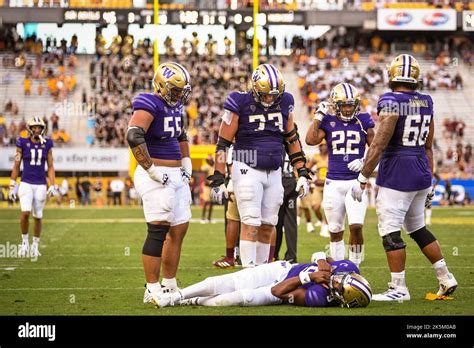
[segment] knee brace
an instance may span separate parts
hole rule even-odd
[[[169,231],[170,227],[169,225],[156,225],[147,223],[148,228],[148,232],[147,237],[143,246],[142,254],[150,256],[158,257],[162,257],[162,251],[167,232]]]
[[[426,246],[437,240],[435,236],[428,230],[427,231],[426,226],[425,226],[420,229],[409,234],[412,239],[417,243],[420,249],[422,249]]]
[[[385,251],[393,251],[401,249],[404,249],[406,246],[406,244],[401,237],[401,233],[400,231],[396,231],[388,234],[382,237],[383,241],[383,244]]]

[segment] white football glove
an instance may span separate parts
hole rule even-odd
[[[329,113],[330,105],[330,103],[328,102],[322,101],[324,102],[319,103],[318,107],[315,113],[314,118],[322,122],[323,118]]]
[[[186,157],[182,158],[181,176],[183,181],[186,185],[188,185],[192,176],[192,162],[190,158],[189,157]]]
[[[363,189],[361,186],[361,183],[358,181],[356,181],[353,185],[351,189],[351,195],[353,199],[361,203],[363,195],[365,192],[365,185]]]
[[[348,163],[347,167],[352,171],[356,172],[360,172],[363,167],[364,163],[364,159],[362,157],[361,159],[357,159]]]
[[[17,200],[18,186],[15,180],[10,180],[9,191],[8,197],[10,201],[15,201]]]
[[[225,197],[227,200],[229,197],[229,193],[225,185],[226,184],[222,184],[214,188],[213,186],[211,189],[211,196],[212,200],[220,204],[222,204],[223,197]]]
[[[309,182],[307,178],[303,176],[302,176],[298,178],[298,179],[295,191],[298,192],[299,192],[299,197],[302,198],[306,196],[309,192],[310,191],[310,187]]]
[[[54,196],[56,197],[60,195],[59,194],[58,185],[53,185],[49,186],[49,187],[47,191],[47,195],[48,197],[53,195]]]
[[[425,201],[425,208],[426,208],[430,207],[434,198],[435,194],[435,189],[433,186],[431,190],[428,194]]]
[[[169,176],[153,164],[152,165],[151,167],[147,169],[147,173],[149,174],[150,178],[164,185],[166,185],[167,184],[169,180]]]

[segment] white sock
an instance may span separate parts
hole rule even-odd
[[[33,244],[39,244],[40,240],[40,237],[33,237]]]
[[[177,287],[177,283],[176,278],[163,278],[161,283],[162,287],[166,287],[170,289],[176,289]]]
[[[268,259],[270,251],[270,247],[271,247],[270,243],[264,243],[257,241],[256,244],[256,265],[260,265],[263,264],[268,263]]]
[[[240,252],[239,247],[234,247],[234,258],[240,257]]]
[[[257,251],[257,245],[255,241],[241,240],[240,241],[240,252],[242,264],[242,268],[255,267],[256,263]],[[268,251],[266,255],[266,257],[268,257],[269,251]]]
[[[312,223],[313,222],[307,222],[307,232],[312,232],[314,231],[314,227]]]
[[[28,233],[26,234],[22,234],[22,242],[26,244],[30,243],[29,242],[29,237]]]
[[[147,289],[148,289],[152,292],[157,292],[161,291],[161,286],[159,282],[155,282],[157,283],[147,283]]]
[[[362,245],[350,245],[349,248],[349,260],[351,261],[358,266],[359,266],[362,261],[363,261],[364,253],[364,246]]]
[[[301,221],[301,217],[299,216],[297,216],[297,226],[299,226]]]
[[[332,258],[336,261],[344,260],[345,254],[345,249],[344,240],[342,240],[338,242],[330,242],[330,253]]]
[[[444,259],[442,259],[436,262],[432,265],[435,270],[437,278],[440,280],[446,277],[449,273],[446,263]]]
[[[398,287],[406,287],[405,276],[405,271],[401,271],[403,272],[391,272],[391,282],[397,286]]]

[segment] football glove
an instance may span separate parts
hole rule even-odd
[[[207,177],[207,180],[212,181],[210,182],[211,192],[211,196],[212,200],[221,204],[222,202],[223,196],[228,199],[229,194],[227,189],[225,185],[225,180],[224,175],[220,172],[216,170],[213,175]]]
[[[169,176],[153,164],[152,165],[151,167],[147,169],[147,173],[149,174],[150,178],[164,185],[166,185],[167,184],[169,180]]]
[[[182,160],[181,175],[183,181],[186,185],[189,184],[190,180],[192,176],[192,163],[190,158],[188,157],[184,157]]]
[[[10,180],[9,188],[9,192],[8,196],[9,200],[14,201],[16,201],[17,200],[18,186],[15,180]]]
[[[329,113],[330,106],[329,102],[322,101],[324,102],[319,103],[318,107],[315,113],[314,118],[322,122],[323,118]]]
[[[311,180],[311,178],[308,169],[304,167],[297,169],[298,175],[299,176],[296,187],[295,191],[299,193],[299,197],[302,198],[306,196],[309,193],[310,189],[309,180]]]
[[[352,171],[356,172],[360,172],[363,167],[364,163],[364,159],[362,157],[361,159],[357,159],[348,163],[347,167]]]
[[[363,195],[365,191],[365,184],[363,188],[361,187],[362,183],[358,181],[356,181],[353,185],[351,189],[351,195],[353,199],[359,202],[363,201],[362,200]]]
[[[435,189],[433,186],[431,190],[428,194],[425,201],[425,208],[426,208],[430,207],[434,198],[435,194]]]
[[[47,196],[55,196],[55,197],[59,196],[59,194],[58,185],[53,185],[49,186],[49,187],[47,191]]]

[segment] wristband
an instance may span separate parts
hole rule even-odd
[[[357,179],[360,183],[365,184],[367,184],[368,180],[368,178],[367,178],[361,173],[359,173],[359,175]]]
[[[308,272],[300,272],[299,275],[300,281],[302,285],[306,284],[310,282],[311,282],[311,280]]]
[[[326,260],[326,254],[323,252],[314,252],[311,258],[312,263],[316,263],[320,260]]]
[[[10,187],[14,187],[16,184],[16,180],[10,179],[10,184],[9,185]]]

